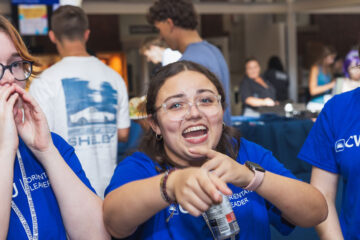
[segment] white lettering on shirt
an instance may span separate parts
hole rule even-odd
[[[335,141],[335,152],[341,152],[345,150],[346,149],[356,147],[360,147],[360,135],[350,135],[347,140],[345,140],[346,138],[339,139]]]
[[[34,174],[26,178],[27,183],[28,181],[30,191],[34,191],[40,189],[44,189],[50,187],[50,183],[47,176],[45,172],[44,172],[40,174]],[[24,191],[25,191],[25,188],[22,179],[19,179],[19,181]]]

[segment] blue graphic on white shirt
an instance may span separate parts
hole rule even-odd
[[[116,116],[117,96],[117,92],[108,82],[104,82],[101,84],[99,89],[93,89],[89,87],[89,81],[84,80],[77,78],[67,78],[62,80],[63,87],[65,96],[68,128],[68,141],[73,146],[92,145],[109,143],[116,134]]]

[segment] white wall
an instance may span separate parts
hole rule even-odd
[[[156,36],[156,34],[131,34],[129,30],[131,26],[148,26],[145,15],[120,15],[119,18],[120,35],[120,39],[122,47],[126,54],[128,64],[131,64],[132,68],[132,75],[134,90],[129,94],[137,96],[144,94],[145,88],[147,85],[149,80],[149,76],[148,69],[146,63],[145,58],[138,53],[139,47],[145,38],[153,35]]]
[[[272,15],[245,15],[245,57],[255,57],[259,60],[262,70],[266,70],[267,64],[268,59],[273,55],[278,55],[284,64],[286,63],[285,50],[285,24],[280,22],[281,23],[273,23]]]

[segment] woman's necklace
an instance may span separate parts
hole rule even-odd
[[[29,186],[27,179],[25,170],[21,155],[19,150],[17,150],[17,156],[20,168],[23,181],[24,189],[27,199],[31,215],[32,225],[33,229],[32,233],[31,233],[29,225],[20,210],[17,206],[13,200],[12,199],[11,206],[12,208],[18,217],[26,233],[29,240],[38,240],[38,225],[37,218],[32,198]]]

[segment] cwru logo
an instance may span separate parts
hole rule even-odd
[[[341,152],[345,150],[345,148],[359,147],[360,145],[360,135],[351,135],[347,140],[343,139],[340,139],[335,142],[335,152]]]
[[[344,150],[345,148],[345,140],[343,139],[339,139],[341,140],[336,141],[335,146],[335,150],[336,152],[340,152]]]

